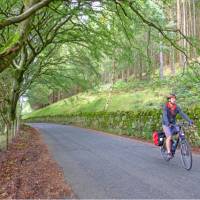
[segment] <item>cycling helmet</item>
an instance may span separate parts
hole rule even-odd
[[[167,96],[167,100],[172,99],[170,98],[175,98],[176,100],[176,95],[174,94],[170,94]]]

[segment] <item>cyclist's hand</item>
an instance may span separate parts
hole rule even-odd
[[[170,128],[173,126],[170,122],[168,125],[169,129]]]
[[[189,126],[192,126],[194,124],[193,120],[190,120],[189,122]]]

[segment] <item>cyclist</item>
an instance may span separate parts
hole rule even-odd
[[[167,155],[168,159],[170,159],[172,158],[171,147],[171,142],[173,133],[176,132],[178,127],[174,126],[176,125],[176,116],[177,114],[181,115],[182,118],[189,122],[190,125],[194,123],[193,122],[186,114],[182,112],[181,108],[176,104],[176,96],[175,94],[171,94],[167,96],[167,103],[164,105],[163,110],[162,122],[163,130],[166,136],[166,141]]]

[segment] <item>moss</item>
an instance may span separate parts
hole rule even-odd
[[[16,34],[12,36],[3,47],[0,48],[0,55],[6,52],[7,52],[7,50],[16,45],[20,38],[19,33],[14,33]]]
[[[153,109],[149,110],[128,111],[106,112],[102,111],[98,112],[82,112],[65,115],[44,117],[40,117],[30,118],[29,121],[33,121],[37,122],[44,121],[67,122],[89,128],[93,128],[101,130],[108,131],[112,130],[114,132],[118,134],[124,134],[130,136],[134,136],[145,139],[149,140],[152,136],[152,132],[155,130],[161,130],[162,126],[161,125],[161,119],[162,111],[157,109]],[[200,108],[189,109],[184,111],[195,121],[196,129],[194,126],[188,133],[188,130],[185,130],[187,137],[191,143],[195,146],[200,146],[200,134],[198,131],[200,127]]]

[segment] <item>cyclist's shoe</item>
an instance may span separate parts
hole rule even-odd
[[[172,153],[167,153],[167,159],[169,160],[173,158],[173,157]]]

